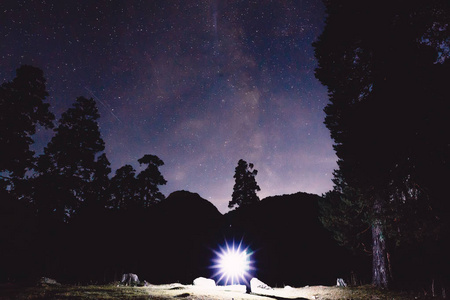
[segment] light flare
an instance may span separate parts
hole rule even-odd
[[[253,263],[251,259],[252,252],[248,248],[243,246],[242,241],[236,246],[234,242],[230,245],[226,242],[224,247],[219,247],[220,251],[213,251],[216,255],[212,268],[217,270],[213,277],[218,277],[218,282],[224,281],[225,285],[231,285],[243,283],[248,283],[248,279],[250,276],[250,271],[254,269],[252,265]]]

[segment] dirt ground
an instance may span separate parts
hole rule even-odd
[[[229,287],[220,286],[213,288],[208,288],[177,284],[152,286],[148,290],[149,294],[154,297],[167,297],[167,299],[174,299],[181,298],[185,299],[218,300],[226,299],[233,300],[271,300],[275,299],[279,300],[292,299],[300,300],[304,299],[319,300],[356,299],[415,299],[413,298],[405,298],[405,295],[389,293],[373,289],[372,287],[348,288],[321,286],[310,286],[298,288],[288,287],[254,291],[250,294],[245,293],[245,286],[227,286]]]
[[[134,299],[132,300],[148,299],[167,300],[165,299],[208,300],[284,300],[291,299],[302,300],[306,299],[310,300],[365,299],[395,299],[399,300],[414,299],[423,299],[416,296],[378,290],[368,286],[349,288],[322,286],[311,286],[296,288],[288,287],[254,291],[251,294],[245,293],[245,286],[219,286],[210,288],[174,283],[175,284],[155,285],[151,285],[144,287],[130,287],[113,285],[99,286],[70,286],[66,285],[56,286],[21,287],[9,285],[0,286],[0,299],[101,299]]]
[[[217,300],[221,299],[240,300],[257,300],[290,299],[319,299],[313,290],[309,288],[303,288],[299,289],[295,288],[265,290],[261,290],[250,294],[246,293],[246,289],[245,286],[219,286],[212,288],[202,287],[198,287],[190,285],[170,284],[171,285],[150,286],[148,289],[149,294],[154,297],[166,297],[169,299],[181,298],[186,299],[205,299]]]

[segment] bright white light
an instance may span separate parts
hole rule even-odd
[[[247,255],[245,251],[240,252],[235,249],[231,249],[222,255],[220,261],[219,266],[222,272],[228,276],[232,278],[237,278],[241,277],[248,271],[249,267],[249,263]]]
[[[224,248],[220,247],[220,251],[214,251],[217,256],[218,257],[214,260],[215,264],[211,267],[219,270],[217,272],[214,276],[219,277],[218,282],[225,280],[225,285],[231,284],[232,285],[241,283],[245,281],[246,282],[249,275],[249,271],[252,269],[250,257],[252,253],[250,252],[248,248],[242,249],[242,245],[241,243],[236,247],[234,243],[231,246],[226,243]]]

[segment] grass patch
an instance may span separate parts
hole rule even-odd
[[[137,300],[144,299],[149,299],[149,294],[146,288],[134,287],[118,287],[113,285],[99,286],[74,286],[64,285],[62,286],[34,287],[28,287],[24,288],[18,287],[7,287],[0,290],[0,299],[15,299],[19,300],[24,299],[60,299],[64,300],[85,299],[133,299]],[[163,300],[167,298],[159,298]],[[151,299],[158,299],[157,297]]]

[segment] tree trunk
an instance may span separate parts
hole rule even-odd
[[[373,275],[372,284],[377,287],[385,288],[389,288],[389,270],[388,268],[386,243],[381,220],[379,218],[383,210],[382,207],[382,200],[377,196],[374,203],[374,208],[375,218],[372,225],[372,239],[373,265],[372,269]]]

